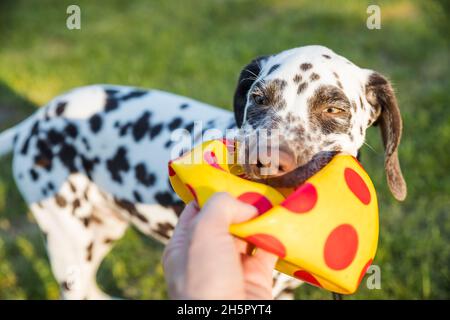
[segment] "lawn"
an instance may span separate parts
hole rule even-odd
[[[0,5],[0,131],[24,118],[57,94],[74,87],[95,83],[111,83],[161,89],[192,97],[230,110],[236,80],[241,67],[256,56],[308,44],[321,44],[329,47],[358,65],[377,70],[390,78],[395,86],[404,121],[403,141],[399,153],[409,193],[407,200],[402,203],[396,202],[387,189],[383,169],[383,151],[377,130],[371,128],[367,141],[371,147],[362,148],[362,161],[373,180],[378,192],[380,207],[380,234],[379,249],[374,262],[381,270],[381,289],[371,291],[364,286],[349,299],[450,299],[450,181],[449,176],[450,126],[448,14],[449,7],[446,1],[358,1],[242,0],[134,1],[1,0]],[[0,158],[0,299],[58,299],[58,286],[51,274],[40,232],[16,188],[11,172],[11,157]],[[109,294],[134,299],[159,299],[167,297],[160,260],[162,245],[130,229],[102,264],[98,277],[99,283]],[[66,29],[66,6],[75,3],[81,7],[81,30]],[[367,6],[375,2],[381,6],[381,30],[366,29]],[[296,299],[330,299],[330,293],[305,285],[296,290]]]

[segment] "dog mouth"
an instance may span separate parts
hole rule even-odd
[[[281,175],[275,176],[269,176],[265,178],[253,178],[250,180],[261,183],[277,188],[294,188],[298,187],[328,164],[332,159],[338,152],[336,151],[321,151],[313,156],[313,157],[309,162],[290,171]]]

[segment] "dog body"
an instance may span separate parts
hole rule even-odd
[[[280,152],[280,173],[273,176],[282,178],[296,167],[306,168],[304,179],[315,173],[310,166],[321,152],[343,152],[355,155],[363,143],[366,129],[375,122],[380,123],[386,148],[386,169],[389,185],[397,199],[405,198],[406,190],[397,159],[397,148],[400,140],[401,120],[394,94],[387,80],[373,71],[361,69],[329,49],[321,46],[309,46],[286,51],[276,55],[256,59],[244,68],[239,78],[234,100],[234,113],[210,106],[194,100],[155,90],[150,91],[120,86],[99,85],[80,88],[56,98],[22,123],[0,134],[0,155],[14,150],[13,173],[17,184],[45,235],[52,269],[65,298],[78,299],[94,299],[107,297],[96,285],[96,272],[102,260],[111,248],[114,241],[120,238],[130,223],[146,234],[164,242],[170,237],[179,213],[183,206],[170,187],[167,176],[167,162],[180,154],[172,152],[173,142],[170,134],[176,129],[186,129],[193,137],[193,143],[199,142],[205,130],[213,127],[223,133],[228,129],[238,126],[244,138],[253,132],[263,129],[281,129]],[[280,297],[285,293],[291,293],[298,282],[286,276],[277,274],[274,286],[274,295]],[[246,168],[248,176],[256,180],[261,178],[260,165],[249,164]],[[201,121],[203,128],[195,131],[195,121]]]
[[[190,99],[155,90],[149,91],[128,87],[98,85],[80,88],[56,98],[25,121],[0,137],[5,152],[7,145],[14,146],[13,171],[17,185],[32,211],[40,227],[46,236],[46,242],[53,272],[60,285],[65,298],[92,299],[105,297],[95,284],[95,276],[98,267],[115,240],[120,239],[130,222],[143,233],[162,241],[169,239],[183,204],[170,189],[167,173],[167,163],[171,159],[172,141],[170,137],[172,130],[183,128],[200,138],[202,132],[196,133],[194,121],[200,121],[205,125],[224,131],[235,124],[233,113]]]

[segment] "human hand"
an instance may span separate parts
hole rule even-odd
[[[272,299],[272,272],[278,257],[259,248],[254,255],[246,255],[247,243],[229,234],[229,225],[246,221],[257,215],[257,210],[252,206],[235,199],[227,193],[217,193],[199,210],[196,203],[192,202],[185,208],[175,229],[172,237],[164,252],[163,259],[163,266],[170,297],[176,299]]]

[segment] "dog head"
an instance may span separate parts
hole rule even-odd
[[[401,116],[392,87],[385,77],[371,70],[360,68],[326,47],[318,46],[306,46],[285,51],[275,55],[256,58],[241,71],[234,98],[234,110],[237,124],[241,132],[241,139],[263,132],[277,132],[278,169],[275,173],[263,174],[263,168],[269,165],[259,160],[245,165],[247,175],[254,180],[277,181],[274,177],[286,177],[288,173],[301,167],[303,181],[318,170],[337,153],[344,153],[356,156],[365,139],[366,129],[374,124],[380,126],[385,150],[385,167],[389,186],[396,199],[403,200],[406,196],[406,185],[402,176],[397,154],[402,128]],[[263,139],[259,138],[244,145],[249,149],[259,149]]]

